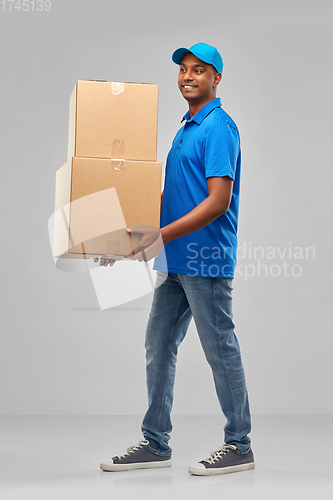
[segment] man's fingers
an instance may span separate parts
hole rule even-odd
[[[115,261],[116,260],[110,259],[106,259],[104,266],[107,267],[109,264],[110,266],[111,267],[114,265]]]
[[[107,267],[109,264],[111,268],[114,265],[115,261],[116,260],[104,258],[100,258],[100,263],[99,261],[100,266],[105,267]],[[94,258],[94,262],[98,263],[98,258]]]

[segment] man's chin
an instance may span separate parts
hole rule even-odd
[[[181,90],[181,93],[184,99],[188,101],[186,102],[193,103],[196,101],[196,96],[192,95],[188,92],[185,92]]]

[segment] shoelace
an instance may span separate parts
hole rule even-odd
[[[145,440],[141,439],[137,444],[132,446],[128,448],[124,455],[118,456],[119,459],[124,458],[125,458],[126,455],[129,455],[140,449],[141,447],[149,444],[149,440]]]
[[[209,458],[204,460],[206,462],[210,464],[213,464],[224,456],[222,455],[224,455],[231,450],[236,450],[236,447],[233,445],[228,445],[224,444],[223,446],[212,452],[211,453]]]

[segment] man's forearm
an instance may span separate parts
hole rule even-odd
[[[225,210],[221,208],[221,205],[217,203],[215,199],[209,196],[198,205],[190,212],[184,216],[161,229],[161,234],[164,244],[168,243],[170,241],[200,229],[208,224],[224,213],[225,213]]]

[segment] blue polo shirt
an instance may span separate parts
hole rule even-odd
[[[201,229],[167,243],[165,247],[166,261],[161,255],[155,259],[154,269],[173,273],[197,276],[233,278],[236,264],[238,215],[240,184],[241,158],[239,133],[235,122],[221,107],[220,99],[218,98],[209,102],[191,118],[189,110],[182,119],[186,122],[176,135],[167,158],[163,202],[161,212],[161,228],[169,224],[190,212],[208,196],[207,178],[229,176],[234,182],[231,203],[228,211]]]

